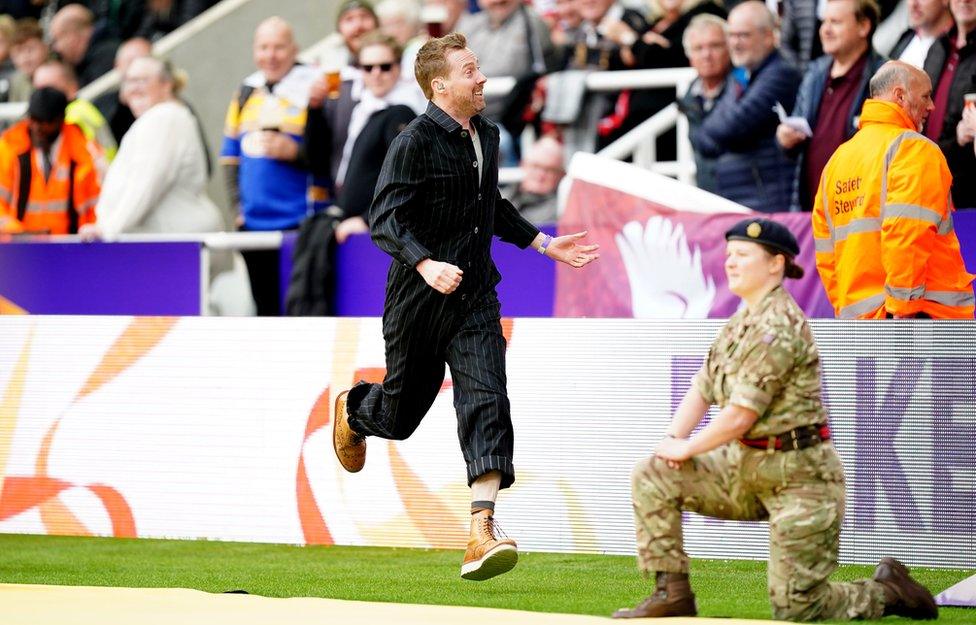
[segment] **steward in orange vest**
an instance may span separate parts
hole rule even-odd
[[[838,319],[904,317],[973,319],[974,313],[973,276],[966,271],[952,222],[951,175],[940,147],[918,132],[932,107],[930,79],[923,72],[902,62],[892,61],[882,66],[870,81],[870,98],[864,102],[857,133],[834,152],[822,175],[812,217],[817,267]]]
[[[95,222],[95,206],[100,191],[95,165],[87,147],[87,139],[78,127],[64,123],[64,113],[67,103],[65,95],[54,88],[47,87],[35,91],[31,96],[28,109],[28,118],[17,123],[0,136],[0,232],[29,232],[53,234],[76,234],[80,225]]]

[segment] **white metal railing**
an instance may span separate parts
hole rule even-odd
[[[635,165],[671,177],[688,184],[695,184],[695,166],[692,149],[688,136],[689,130],[687,119],[679,113],[676,103],[672,103],[602,150],[597,154],[618,160],[630,158]],[[612,92],[626,89],[675,88],[677,97],[683,95],[697,75],[692,68],[670,68],[668,69],[607,71],[595,71],[587,75],[585,84],[588,91],[597,92]],[[677,129],[676,161],[657,161],[656,139],[673,128]],[[499,98],[508,94],[517,82],[514,77],[495,77],[489,79],[485,86],[485,96],[491,98]],[[518,181],[518,174],[504,169],[500,172],[500,180]]]
[[[283,236],[282,231],[248,232],[176,233],[133,233],[121,234],[112,241],[117,242],[132,243],[178,242],[196,242],[211,250],[258,250],[277,249],[281,247]],[[11,240],[65,243],[81,243],[85,241],[78,235],[14,235]]]

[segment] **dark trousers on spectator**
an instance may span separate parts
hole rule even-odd
[[[258,316],[281,316],[280,252],[277,248],[269,250],[255,250],[241,251],[247,267],[252,293],[256,306]]]
[[[384,316],[387,370],[383,384],[360,383],[350,391],[348,405],[351,426],[357,432],[386,439],[401,440],[410,436],[419,425],[439,393],[444,379],[446,363],[451,369],[459,440],[467,467],[468,484],[489,471],[497,470],[502,473],[502,489],[514,482],[513,451],[514,437],[506,388],[505,354],[506,342],[501,327],[498,302],[493,296],[469,309],[459,293],[451,296],[431,298],[441,301],[430,307],[407,301],[396,306]]]

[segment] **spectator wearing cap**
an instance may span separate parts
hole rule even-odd
[[[68,102],[65,117],[67,123],[76,125],[81,129],[89,143],[89,150],[98,166],[100,174],[104,174],[108,164],[114,157],[117,150],[117,143],[106,120],[97,107],[87,100],[78,98],[78,82],[71,67],[61,61],[49,60],[38,67],[33,76],[33,88],[53,87],[66,95]]]
[[[308,97],[319,71],[296,62],[297,49],[291,26],[280,17],[272,17],[261,22],[255,31],[253,53],[258,71],[248,76],[232,99],[227,112],[221,158],[230,204],[238,226],[245,231],[295,230],[305,217],[329,205],[329,181],[317,176],[321,171],[308,162],[305,151]],[[259,316],[277,316],[280,312],[280,272],[278,250],[252,250],[245,254]]]
[[[335,177],[337,204],[342,213],[342,220],[336,228],[336,241],[342,244],[349,234],[367,232],[368,228],[365,219],[374,195],[375,186],[389,146],[404,127],[426,108],[419,103],[417,96],[423,97],[415,82],[410,86],[400,80],[402,51],[395,39],[376,31],[364,37],[356,60],[363,73],[364,88],[361,99],[351,113],[345,144],[340,154]],[[312,137],[317,136],[325,137],[333,133],[329,125],[334,123],[324,106],[326,99],[322,92],[314,93],[309,104],[309,119],[307,127],[307,148],[310,161],[332,159],[331,143],[317,144]]]
[[[319,64],[326,70],[313,87],[313,93],[329,94],[324,110],[331,130],[331,156],[328,162],[330,177],[334,180],[337,176],[342,153],[346,145],[352,113],[362,97],[363,85],[361,72],[355,66],[355,61],[364,36],[379,29],[379,21],[372,5],[364,0],[347,0],[340,5],[336,22],[337,31],[325,39],[322,44],[324,50],[319,56]],[[332,94],[328,74],[338,70],[342,76],[338,94]]]
[[[92,11],[80,4],[70,4],[58,11],[51,20],[49,31],[49,37],[52,50],[65,62],[73,68],[78,78],[79,85],[83,87],[113,69],[114,56],[120,40],[103,22],[96,25]]]
[[[953,179],[943,154],[933,142],[918,133],[932,108],[931,85],[927,74],[902,61],[889,61],[870,79],[870,97],[861,110],[859,132],[838,148],[825,167],[817,193],[812,219],[818,271],[837,317],[847,319],[860,318],[913,317],[973,319],[974,312],[973,276],[966,271],[953,225],[953,206],[948,192]]]
[[[33,91],[32,78],[35,71],[49,56],[49,50],[47,45],[44,41],[44,32],[35,18],[24,18],[17,21],[15,25],[11,50],[11,59],[17,71],[11,76],[11,86],[8,99],[13,102],[26,102]]]
[[[323,50],[319,58],[320,64],[328,68],[345,68],[343,78],[348,79],[353,77],[350,71],[360,47],[361,38],[368,33],[379,28],[379,20],[371,3],[366,0],[345,0],[339,7],[336,19],[336,32],[326,38],[322,43]]]
[[[871,40],[877,26],[880,12],[876,0],[827,0],[819,35],[825,55],[810,63],[801,83],[792,116],[805,118],[813,134],[809,135],[782,122],[776,129],[776,139],[788,156],[795,159],[796,165],[790,208],[792,212],[810,211],[824,165],[840,144],[848,140],[857,130],[857,122],[863,104],[868,95],[868,81],[887,59],[872,49]]]
[[[17,123],[0,136],[0,231],[63,234],[76,234],[80,226],[95,221],[95,207],[100,189],[95,164],[89,152],[85,136],[76,125],[65,123],[66,95],[51,86],[35,90],[29,100],[27,118]]]

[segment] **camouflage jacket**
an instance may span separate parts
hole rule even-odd
[[[693,380],[693,385],[707,402],[716,404],[721,408],[733,404],[755,411],[760,416],[747,434],[746,438],[760,438],[785,432],[797,427],[825,422],[827,417],[821,401],[820,366],[819,352],[804,314],[790,295],[782,286],[778,286],[763,298],[755,312],[744,308],[738,311],[722,329],[711,347],[706,361]]]

